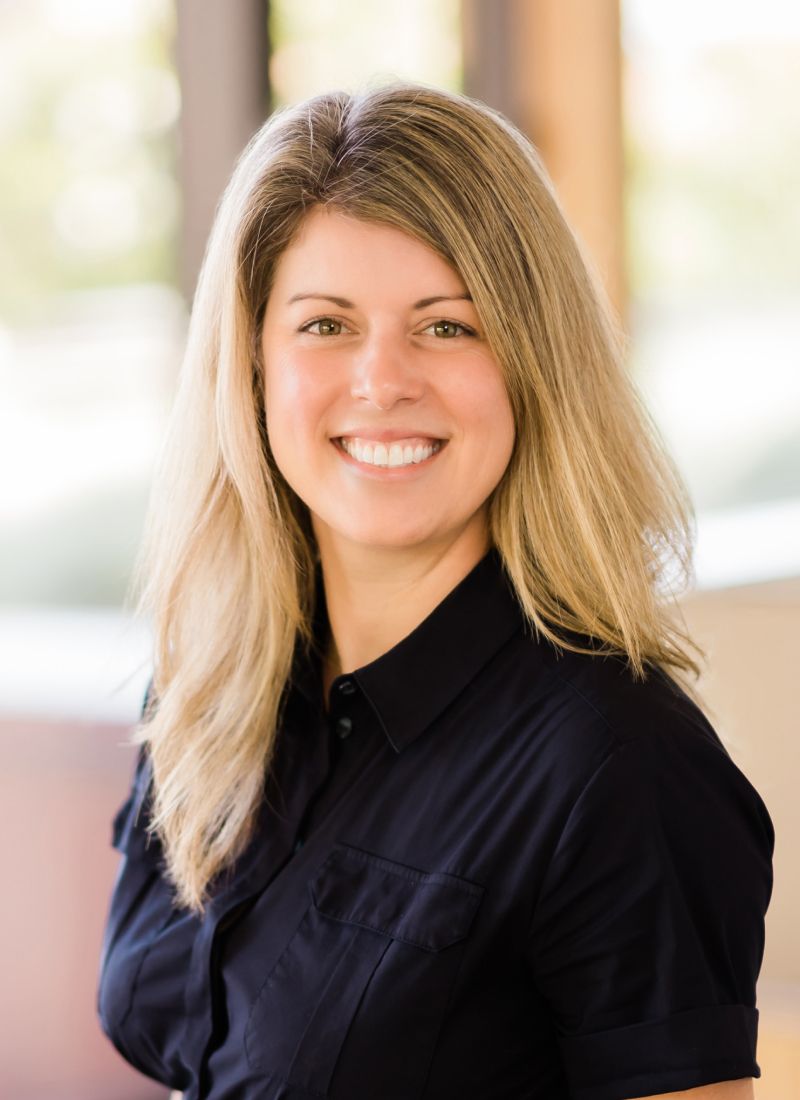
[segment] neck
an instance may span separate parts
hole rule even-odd
[[[317,532],[327,611],[331,632],[324,667],[325,698],[334,678],[340,674],[350,672],[378,658],[414,630],[483,557],[489,548],[489,539],[484,527],[467,528],[446,545],[439,544],[421,548],[375,548],[343,543],[328,537],[326,532]]]

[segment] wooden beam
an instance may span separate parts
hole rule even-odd
[[[465,91],[504,112],[534,141],[553,180],[567,216],[601,278],[619,318],[624,318],[627,298],[624,239],[620,21],[619,0],[462,0]]]

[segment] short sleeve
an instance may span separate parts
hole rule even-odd
[[[572,808],[547,871],[529,932],[527,957],[537,988],[549,1004],[573,1100],[613,1100],[684,1090],[719,1081],[761,1076],[756,1060],[757,1018],[755,988],[764,949],[764,918],[772,890],[773,827],[762,800],[720,744],[694,730],[678,729],[672,734],[645,736],[618,744],[594,773]]]

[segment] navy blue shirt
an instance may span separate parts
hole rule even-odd
[[[204,919],[173,905],[157,840],[146,843],[150,775],[147,755],[141,752],[130,797],[115,817],[113,842],[123,855],[106,928],[99,994],[101,1026],[135,1067],[195,1100],[618,1100],[757,1075],[755,985],[763,953],[764,918],[771,892],[772,825],[765,806],[697,707],[657,670],[637,683],[619,658],[559,652],[528,629],[493,549],[412,633],[375,661],[334,681],[324,705],[319,654],[298,652],[253,842],[233,868],[218,878]],[[327,625],[321,599],[318,638]]]

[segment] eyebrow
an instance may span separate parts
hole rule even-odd
[[[354,303],[347,299],[332,295],[316,293],[301,293],[293,296],[287,301],[289,305],[299,301],[311,299],[328,301],[344,309],[352,309],[356,308]],[[413,305],[412,310],[421,310],[439,302],[462,300],[472,302],[472,296],[466,292],[461,294],[434,296],[425,298],[418,301]]]

